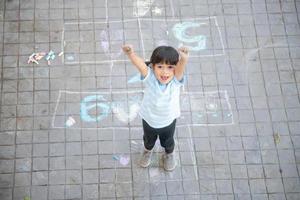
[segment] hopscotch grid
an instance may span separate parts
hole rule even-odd
[[[163,19],[158,18],[153,20],[152,18],[142,18],[132,19],[109,21],[108,20],[101,22],[70,22],[64,23],[64,25],[62,33],[62,40],[61,51],[64,51],[64,48],[66,44],[64,35],[65,34],[66,26],[71,25],[89,24],[100,24],[117,23],[132,22],[137,21],[138,23],[142,49],[142,54],[144,59],[145,57],[145,50],[143,38],[143,34],[141,28],[141,21],[168,21],[172,22],[181,21],[179,22],[190,20],[194,20],[192,21],[199,20],[208,20],[213,19],[214,21],[215,26],[217,27],[218,33],[222,48],[219,50],[222,50],[222,53],[213,54],[209,55],[192,55],[189,57],[193,58],[206,57],[225,56],[225,48],[220,28],[217,21],[217,17],[215,16],[209,16],[211,17],[193,18],[173,19],[167,19],[163,18]],[[63,63],[72,65],[81,63],[82,64],[97,64],[115,62],[127,62],[130,60],[122,59],[115,60],[95,61],[82,61],[84,62],[78,61],[73,61],[69,62],[69,61],[65,62],[65,55],[62,56],[62,61]]]
[[[140,35],[139,33],[140,36],[142,48],[142,53],[144,59],[145,57],[145,50],[143,36],[141,29],[141,25],[140,18],[138,18],[137,21],[138,21],[139,31]]]
[[[153,20],[152,18],[138,18],[139,22],[140,20],[145,21],[172,21],[181,21],[179,22],[185,21],[192,20],[190,21],[203,20],[209,20],[210,23],[210,19],[213,19],[218,31],[220,40],[221,41],[222,49],[221,49],[223,53],[221,54],[203,55],[198,56],[194,56],[190,55],[190,58],[207,57],[224,56],[225,54],[225,48],[224,43],[222,37],[221,31],[218,24],[216,16],[211,16],[211,17],[193,18],[189,18],[171,19],[167,19],[163,18],[163,19],[158,18]],[[138,28],[140,29],[140,34],[142,34],[141,29],[142,28]],[[145,55],[142,56],[145,58]],[[203,24],[202,22],[201,24]]]
[[[214,19],[215,24],[218,25],[217,27],[219,27],[217,21],[217,17],[215,16],[210,16],[210,17],[192,18],[185,18],[177,19],[155,18],[156,19],[149,18],[145,18],[129,19],[125,19],[120,21],[120,20],[104,22],[105,21],[101,22],[67,22],[63,24],[66,25],[70,25],[87,24],[92,24],[90,23],[100,24],[115,23],[130,22],[139,20],[142,21],[172,21],[181,21],[194,20],[192,21],[199,20],[203,20]]]
[[[60,89],[59,93],[56,103],[55,110],[54,108],[54,113],[52,119],[52,126],[53,128],[57,128],[59,127],[55,127],[54,122],[55,124],[55,118],[59,104],[59,101],[61,97],[62,92]]]
[[[164,171],[161,171],[161,160],[162,162],[161,157],[163,154],[163,148],[160,146],[158,141],[157,141],[153,150],[152,161],[150,165],[152,167],[147,169],[146,168],[149,181],[142,180],[143,183],[150,183],[154,184],[159,183],[164,183],[176,181],[195,181],[199,180],[199,174],[198,176],[196,157],[195,152],[192,146],[192,149],[188,149],[191,151],[180,151],[180,149],[176,150],[178,153],[178,157],[176,158],[178,167],[180,172],[180,176],[174,172],[169,172],[165,173]],[[192,158],[193,162],[192,164],[182,164],[180,159],[180,155],[179,151],[180,152],[190,153]],[[185,167],[192,167],[194,171],[194,175],[196,175],[191,178],[183,178],[183,172],[187,171],[186,170]],[[137,152],[132,152],[131,151],[130,156],[135,156],[141,153]],[[192,140],[192,138],[190,137],[188,141],[190,146],[191,145],[193,145]],[[133,179],[133,183],[138,183],[142,181]],[[132,167],[138,166],[136,160],[132,163],[136,164]],[[143,148],[143,143],[139,143],[137,144]],[[176,145],[179,144],[176,139],[175,141]],[[137,176],[143,173],[136,173]],[[131,143],[135,141],[130,139]],[[189,135],[191,136],[191,132]],[[152,173],[150,171],[151,169]]]
[[[61,39],[62,43],[61,41],[61,52],[64,52],[65,40],[64,42],[65,32],[64,30],[66,29],[63,27]],[[61,60],[63,64],[65,60],[64,58],[64,55],[60,56],[62,57]]]
[[[225,55],[225,48],[221,33],[221,31],[217,22],[217,18],[216,16],[212,16],[210,17],[195,18],[191,18],[169,19],[156,19],[154,20],[150,18],[144,18],[141,20],[148,21],[181,21],[179,22],[190,20],[196,21],[197,20],[207,20],[214,19],[214,22],[217,28],[219,35],[222,46],[222,54],[205,55],[197,56],[190,56],[191,58],[206,57],[222,56]],[[203,24],[208,24],[206,23],[200,23]]]
[[[224,43],[221,32],[217,19],[217,18],[215,15],[214,18],[215,20],[214,21],[216,26],[219,33],[219,36],[221,41],[223,54],[221,55],[225,55],[225,48]]]
[[[125,91],[118,91],[98,92],[94,91],[88,92],[81,92],[64,90],[60,90],[59,93],[58,97],[56,101],[56,105],[54,111],[52,119],[52,128],[56,128],[60,129],[64,128],[69,129],[90,129],[88,130],[95,129],[105,129],[126,128],[130,127],[130,125],[118,126],[112,126],[98,127],[98,124],[97,127],[76,127],[56,126],[55,124],[55,120],[60,101],[60,99],[63,93],[68,94],[77,94],[79,93],[82,97],[82,94],[99,94],[109,95],[113,93],[122,94],[126,94],[126,95],[130,94],[143,93],[144,91],[145,90]],[[228,111],[230,111],[231,117],[230,115],[231,122],[225,123],[215,123],[217,124],[209,123],[204,124],[199,123],[191,124],[187,124],[177,125],[177,127],[196,126],[194,127],[213,126],[227,126],[232,125],[234,124],[234,120],[231,107],[229,100],[229,97],[226,90],[217,91],[217,92],[220,97],[221,92],[224,96],[223,99],[225,99],[227,103],[226,105],[228,106]],[[212,91],[208,91],[210,92],[182,92],[182,95],[198,94],[202,95],[203,98],[204,96],[212,94],[216,94],[216,92]]]
[[[124,20],[109,21],[97,22],[77,22],[79,23],[75,22],[67,22],[63,24],[65,25],[69,25],[84,24],[92,24],[90,23],[100,24],[115,23],[129,22],[133,21],[137,21],[137,19],[126,19]]]
[[[192,149],[191,153],[193,165],[190,166],[193,166],[194,170],[194,174],[196,175],[196,180],[200,179],[199,178],[197,167],[197,162],[195,152],[194,145],[193,141],[192,132],[191,126],[188,126],[189,133],[188,142],[190,146]],[[186,166],[185,164],[184,166]],[[187,166],[189,166],[188,164]]]
[[[169,0],[171,6],[172,16],[174,19],[175,17],[175,12],[173,2],[173,0]]]
[[[108,21],[108,0],[105,0],[105,6],[106,18],[105,19],[107,23]]]

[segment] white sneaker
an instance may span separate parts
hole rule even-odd
[[[139,162],[140,166],[145,168],[149,166],[151,162],[152,152],[153,151],[150,151],[144,150],[141,157]]]
[[[174,152],[172,153],[168,153],[170,154],[165,153],[163,156],[163,165],[165,170],[167,171],[171,171],[175,169],[176,167],[175,153]]]

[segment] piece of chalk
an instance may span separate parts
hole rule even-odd
[[[114,160],[119,160],[119,157],[115,155],[113,157]]]

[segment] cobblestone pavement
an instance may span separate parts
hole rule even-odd
[[[101,199],[157,199],[180,200],[184,199],[219,200],[300,200],[300,103],[299,99],[300,85],[300,53],[299,0],[78,0],[0,0],[0,70],[1,74],[0,153],[0,200]],[[177,48],[182,45],[190,48],[190,59],[185,74],[186,83],[180,99],[182,114],[178,121],[176,131],[176,156],[178,167],[172,172],[165,172],[161,165],[162,150],[157,142],[150,167],[145,169],[138,166],[137,162],[143,147],[141,120],[137,114],[142,96],[143,87],[136,70],[125,58],[120,48],[124,43],[132,43],[138,54],[148,59],[154,47],[167,43]]]

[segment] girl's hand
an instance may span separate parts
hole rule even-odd
[[[189,52],[187,47],[180,47],[178,50],[179,54],[181,58],[182,59],[187,60],[189,55]]]
[[[139,71],[143,77],[147,77],[146,76],[148,72],[148,68],[147,65],[146,65],[144,60],[134,53],[133,46],[129,44],[126,44],[122,46],[122,49],[129,59],[133,65],[137,66],[136,67]]]
[[[129,45],[124,45],[122,48],[125,54],[130,55],[132,52],[133,54],[133,49],[132,45],[128,44]]]
[[[178,50],[178,52],[180,56],[179,62],[177,64],[175,70],[175,75],[177,79],[178,80],[182,80],[186,64],[187,64],[189,54],[188,49],[187,47],[180,47]]]

